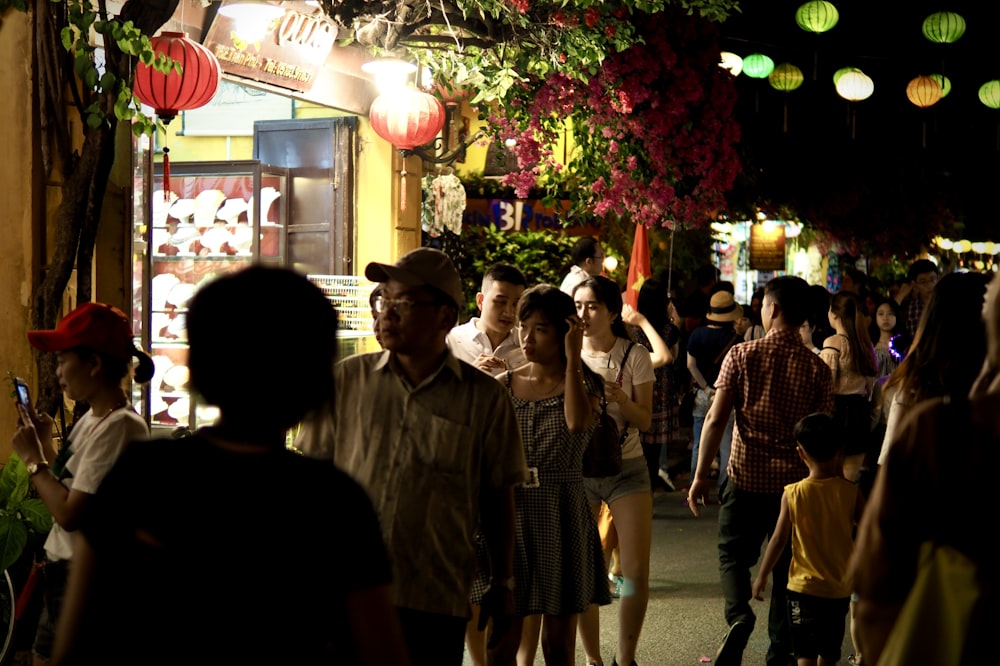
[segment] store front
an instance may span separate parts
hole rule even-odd
[[[153,356],[157,371],[149,385],[135,388],[134,402],[154,429],[194,428],[214,420],[216,409],[199,403],[188,387],[185,319],[187,304],[200,285],[220,275],[254,264],[288,267],[310,277],[335,303],[341,316],[341,355],[373,347],[368,297],[371,285],[354,275],[371,259],[387,260],[386,248],[404,251],[419,244],[419,220],[408,220],[387,202],[393,200],[395,150],[371,133],[366,113],[377,92],[360,67],[368,56],[360,50],[335,46],[336,26],[306,2],[287,2],[282,17],[271,21],[266,31],[252,36],[237,20],[183,3],[161,32],[183,32],[213,53],[223,69],[223,82],[209,105],[181,113],[151,140],[140,138],[133,143],[132,222],[132,308],[135,333]],[[167,149],[170,165],[163,168]]]

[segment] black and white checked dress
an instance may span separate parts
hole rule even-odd
[[[609,604],[610,597],[597,526],[585,495],[581,473],[583,454],[592,432],[592,428],[583,433],[570,433],[566,425],[562,395],[536,401],[522,400],[511,394],[524,445],[528,467],[537,467],[539,487],[515,487],[516,525],[514,571],[515,581],[514,600],[516,615],[523,616],[542,614],[563,615],[582,612],[591,603]],[[488,573],[481,570],[473,590],[472,601],[477,604],[488,585]]]

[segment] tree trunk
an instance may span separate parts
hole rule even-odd
[[[66,140],[67,128],[64,123],[49,123],[43,126],[43,153],[55,146],[63,171],[61,201],[54,217],[55,234],[51,262],[44,268],[41,282],[35,291],[32,325],[35,329],[54,329],[61,312],[62,301],[75,267],[77,271],[77,303],[89,302],[92,296],[92,261],[103,202],[114,160],[117,119],[114,112],[115,90],[101,94],[100,102],[107,121],[97,128],[88,128],[79,154],[69,154]],[[49,0],[38,0],[35,5],[38,79],[40,83],[39,98],[43,109],[59,109],[77,84],[71,59],[66,57],[58,36],[66,15]],[[180,0],[128,0],[117,19],[132,22],[149,37],[170,18]],[[55,372],[56,362],[53,354],[37,354],[38,380],[37,409],[53,415],[61,401],[61,392]],[[134,77],[135,62],[121,52],[114,40],[105,40],[106,69],[131,84]],[[101,0],[99,11],[106,15],[105,2]],[[85,117],[78,103],[80,122]]]

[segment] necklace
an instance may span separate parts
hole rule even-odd
[[[541,398],[547,398],[554,394],[564,382],[564,379],[560,378],[546,390],[541,387],[541,378],[536,378],[533,373],[534,369],[534,365],[533,363],[528,376],[529,385],[532,386],[534,392]]]

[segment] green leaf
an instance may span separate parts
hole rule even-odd
[[[19,517],[7,515],[0,518],[0,567],[7,569],[20,559],[27,543],[28,529],[25,523]]]
[[[9,507],[18,505],[27,495],[30,485],[30,481],[24,463],[16,453],[12,453],[0,471],[0,506]]]
[[[93,113],[89,113],[86,118],[86,123],[90,128],[95,129],[101,126],[104,119],[103,114]]]
[[[18,508],[20,513],[27,522],[31,529],[40,534],[48,533],[52,527],[53,519],[51,513],[42,500],[37,498],[30,498],[21,502]]]
[[[106,72],[100,79],[99,84],[101,90],[106,91],[111,90],[114,86],[118,78],[111,72]]]

